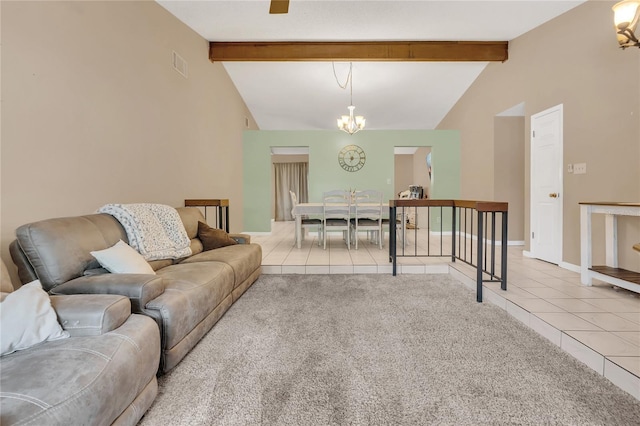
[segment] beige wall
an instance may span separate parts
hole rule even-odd
[[[394,154],[394,197],[397,199],[398,193],[409,189],[409,185],[413,184],[414,175],[413,170],[413,154]]]
[[[525,171],[524,161],[525,129],[524,116],[515,117],[495,117],[494,122],[494,199],[498,201],[505,201],[509,203],[508,224],[508,240],[513,241],[524,241],[524,192]]]
[[[640,201],[640,62],[638,49],[618,49],[613,26],[611,6],[616,2],[590,1],[510,42],[508,62],[490,64],[440,124],[439,129],[459,129],[461,133],[462,198],[492,199],[496,196],[494,186],[494,115],[522,102],[525,102],[525,146],[524,151],[525,201],[524,216],[526,248],[529,243],[529,132],[531,115],[559,104],[564,104],[564,164],[587,162],[587,173],[583,176],[564,172],[563,207],[563,262],[580,265],[579,218],[579,201]],[[635,220],[622,220],[620,234],[620,267],[640,271],[640,258],[629,248],[632,241],[640,241],[640,224]],[[596,253],[595,262],[602,262],[601,253]],[[483,160],[484,167],[477,167],[478,158]]]
[[[257,128],[254,121],[222,65],[208,61],[208,43],[153,1],[75,2],[20,2],[2,1],[2,139],[1,152],[2,200],[1,245],[3,259],[9,260],[7,247],[18,225],[50,217],[89,214],[105,203],[153,202],[179,206],[188,198],[230,198],[231,231],[242,231],[242,134],[247,116],[252,129]],[[172,50],[189,62],[187,80],[172,68]]]

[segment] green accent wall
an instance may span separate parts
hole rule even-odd
[[[243,131],[243,189],[244,219],[243,230],[247,232],[270,232],[271,208],[273,193],[271,186],[271,147],[309,147],[309,202],[321,202],[323,191],[335,189],[376,189],[383,192],[385,199],[394,199],[394,147],[414,147],[430,146],[432,154],[432,176],[431,199],[457,199],[460,193],[460,132],[453,130],[367,130],[351,135],[338,131],[320,131]],[[366,152],[366,162],[363,168],[356,172],[348,172],[342,169],[338,162],[338,153],[344,147],[352,144],[360,146]]]

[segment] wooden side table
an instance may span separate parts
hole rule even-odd
[[[224,229],[228,234],[229,230],[229,199],[185,199],[185,207],[204,207],[204,212],[205,220],[207,220],[207,207],[216,207],[216,224],[219,229]]]
[[[592,202],[580,202],[581,256],[581,281],[583,285],[591,286],[594,278],[640,294],[640,273],[623,269],[618,267],[617,226],[617,216],[633,216],[640,217],[640,203]],[[606,265],[596,266],[592,264],[592,214],[605,214],[605,243]]]

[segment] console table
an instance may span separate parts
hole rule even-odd
[[[636,292],[640,293],[640,273],[618,268],[617,227],[617,217],[622,215],[640,217],[640,203],[580,202],[581,257],[581,281],[583,285],[591,286],[593,278]],[[592,214],[604,214],[606,236],[605,240],[606,258],[606,266],[592,266]]]
[[[228,234],[229,230],[229,199],[185,199],[185,207],[204,207],[204,212],[205,220],[207,220],[207,207],[216,207],[216,224],[219,229],[224,229]]]

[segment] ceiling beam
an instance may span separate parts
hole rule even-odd
[[[390,42],[372,41],[370,42],[210,42],[209,57],[212,62],[223,61],[456,61],[498,61],[503,62],[508,59],[508,41],[394,41]]]

